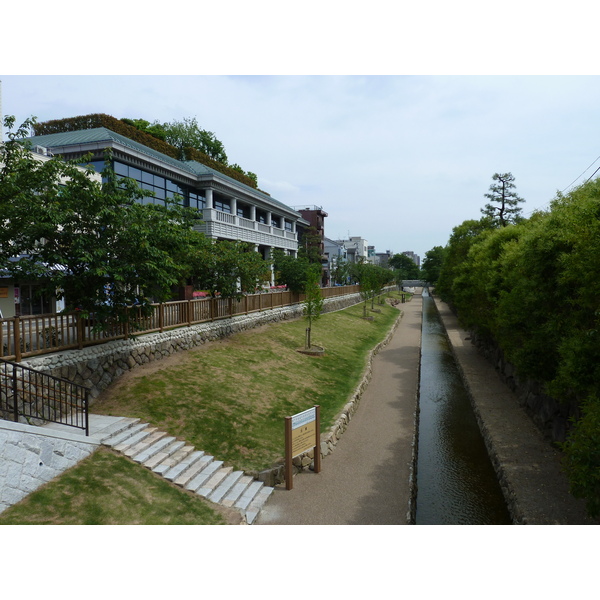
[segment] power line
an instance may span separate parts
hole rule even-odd
[[[574,181],[565,188],[562,191],[562,193],[573,185],[577,180],[583,176],[585,172],[591,168],[600,158],[600,156],[598,156]],[[593,177],[594,174],[600,170],[600,166],[586,182]]]

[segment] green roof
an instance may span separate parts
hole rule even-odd
[[[266,193],[260,191],[214,169],[196,161],[181,161],[153,149],[104,127],[36,136],[27,139],[34,146],[38,145],[47,148],[57,149],[70,147],[89,144],[95,144],[105,142],[116,142],[135,151],[161,161],[188,172],[197,177],[210,175],[225,179],[230,182],[236,187],[243,187],[254,195],[262,198],[266,201],[289,211],[298,212]]]
[[[117,142],[124,146],[153,158],[155,158],[189,172],[195,174],[192,170],[186,167],[185,163],[169,156],[103,127],[97,128],[36,136],[29,138],[29,140],[34,146],[37,145],[48,148],[60,148],[94,143],[111,142]]]

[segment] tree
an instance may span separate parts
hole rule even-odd
[[[253,245],[246,242],[223,240],[207,240],[206,243],[199,244],[193,249],[190,259],[190,279],[196,289],[209,290],[212,296],[239,298],[246,293],[254,293],[258,287],[270,279],[270,264],[262,258],[260,254],[254,251]]]
[[[319,283],[320,279],[319,273],[315,270],[309,270],[308,277],[305,288],[305,297],[303,313],[308,322],[308,326],[306,330],[306,338],[305,345],[306,349],[311,349],[311,337],[312,323],[320,317],[323,307],[324,301]]]
[[[420,270],[418,266],[411,258],[404,254],[395,254],[388,261],[389,266],[399,271],[399,279],[418,279],[420,276]]]
[[[181,121],[176,120],[162,125],[165,132],[165,141],[175,147],[178,148],[183,156],[185,148],[189,147],[194,148],[204,153],[214,160],[227,166],[228,160],[223,143],[217,139],[214,133],[200,128],[195,117],[193,118],[185,118]]]
[[[331,265],[331,282],[335,284],[346,285],[348,281],[350,266],[347,260],[340,256],[332,258]]]
[[[421,270],[422,272],[422,276],[429,284],[436,285],[443,264],[445,252],[443,246],[436,246],[427,252],[426,253]]]
[[[276,284],[285,285],[293,292],[302,293],[305,289],[307,283],[311,272],[316,272],[320,278],[321,272],[321,266],[310,262],[307,257],[294,257],[287,255],[280,249],[276,249],[273,254]]]
[[[23,139],[36,119],[28,119],[15,133],[13,116],[5,120],[9,140],[0,150],[0,216],[0,266],[16,279],[36,281],[44,294],[65,298],[67,310],[77,309],[94,315],[97,323],[104,324],[116,316],[135,322],[122,307],[137,304],[143,312],[149,311],[152,300],[167,300],[170,296],[172,287],[180,284],[185,274],[190,246],[204,236],[191,228],[197,220],[197,213],[176,204],[150,205],[137,202],[147,194],[132,180],[117,178],[107,159],[102,183],[92,178],[93,168],[83,169],[75,162],[55,157],[41,161],[31,153]]]
[[[489,193],[483,195],[491,201],[481,210],[483,215],[492,219],[493,223],[504,227],[519,220],[522,210],[517,204],[524,202],[523,198],[519,197],[515,191],[516,187],[514,183],[515,177],[510,173],[495,173],[492,178],[494,182],[490,187]]]

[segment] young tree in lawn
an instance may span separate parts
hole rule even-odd
[[[504,227],[519,220],[522,210],[518,205],[525,200],[518,196],[515,190],[514,177],[511,173],[495,173],[492,178],[495,183],[491,185],[488,193],[483,195],[491,201],[480,211],[484,216],[490,218],[494,224]]]
[[[312,323],[320,317],[323,307],[324,301],[319,283],[320,283],[320,271],[312,268],[309,272],[307,281],[305,287],[305,297],[303,309],[303,313],[308,322],[308,326],[306,330],[306,338],[305,345],[306,349],[311,349],[311,339]]]

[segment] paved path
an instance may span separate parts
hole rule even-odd
[[[417,294],[409,303],[397,305],[404,314],[390,342],[374,357],[372,378],[364,393],[357,411],[333,453],[323,459],[321,473],[303,472],[295,477],[292,491],[278,486],[259,516],[257,524],[286,524],[345,525],[409,524],[411,505],[411,484],[417,403],[422,311],[422,298]]]

